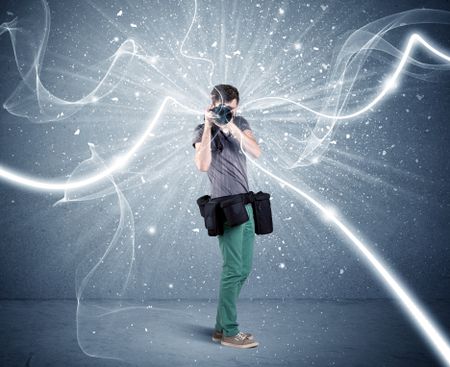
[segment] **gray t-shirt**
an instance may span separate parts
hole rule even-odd
[[[241,151],[239,138],[235,138],[231,135],[227,135],[214,124],[211,133],[211,153],[212,157],[210,166],[207,172],[211,185],[211,197],[213,198],[249,192],[246,162],[246,157]],[[196,143],[201,141],[204,128],[204,123],[195,126],[192,143],[194,148]],[[251,130],[248,121],[241,116],[234,116],[234,123],[243,131],[247,129]]]

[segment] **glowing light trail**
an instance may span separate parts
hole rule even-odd
[[[200,115],[203,114],[203,111],[196,111],[180,103],[171,96],[164,97],[164,99],[158,111],[146,130],[131,149],[103,171],[99,173],[83,179],[69,183],[65,182],[53,182],[49,180],[43,180],[25,176],[5,167],[0,164],[0,177],[4,180],[34,189],[49,191],[60,191],[87,186],[106,177],[111,173],[121,168],[130,160],[133,155],[143,144],[148,135],[152,132],[168,101],[172,101],[189,111],[193,111]],[[241,108],[243,109],[248,104],[263,100],[283,100],[287,102],[292,103],[317,115],[326,118],[342,120],[358,116],[371,108],[378,103],[390,89],[394,87],[399,76],[406,64],[408,58],[413,49],[414,44],[418,42],[434,54],[447,61],[450,62],[450,56],[438,50],[425,41],[423,37],[415,33],[410,37],[402,58],[398,66],[380,93],[368,105],[357,111],[348,115],[328,115],[312,109],[302,104],[282,97],[265,97],[253,100],[244,104]],[[130,42],[133,46],[133,54],[135,55],[136,46],[134,42]],[[92,101],[94,92],[88,95]],[[210,60],[202,59],[201,60],[210,62]],[[193,58],[184,54],[182,56]],[[189,33],[193,23],[189,27]],[[183,47],[186,37],[181,46]],[[116,62],[116,56],[113,61]],[[98,90],[97,86],[94,91]],[[119,55],[123,54],[120,51]]]
[[[259,101],[268,100],[279,100],[291,103],[316,115],[321,117],[338,120],[350,119],[359,115],[367,111],[376,105],[390,90],[395,88],[398,83],[397,79],[399,78],[400,74],[404,68],[409,57],[413,50],[414,43],[419,43],[436,55],[448,62],[450,62],[450,56],[440,51],[429,44],[423,37],[416,33],[413,33],[410,37],[402,57],[394,73],[387,80],[384,87],[381,91],[371,102],[361,109],[347,115],[329,115],[312,109],[302,104],[286,98],[280,97],[264,97],[252,100],[243,104],[241,108]]]
[[[388,268],[367,246],[352,233],[350,229],[339,220],[335,211],[325,207],[313,198],[293,185],[267,170],[257,163],[244,151],[242,141],[242,134],[239,130],[240,138],[240,145],[241,149],[248,159],[258,168],[268,175],[299,194],[321,211],[325,218],[335,224],[339,229],[351,242],[354,246],[365,258],[387,286],[395,298],[399,299],[403,308],[405,309],[412,320],[424,334],[426,338],[447,365],[450,366],[450,342],[445,338],[444,334],[425,311],[414,298],[407,289]]]
[[[52,182],[48,180],[41,180],[21,175],[5,169],[0,166],[0,176],[10,181],[20,184],[20,185],[47,191],[62,191],[87,186],[108,176],[108,175],[124,166],[144,143],[147,137],[152,131],[159,119],[168,101],[172,100],[177,103],[172,97],[166,97],[163,101],[155,116],[143,134],[127,153],[121,156],[117,157],[114,163],[110,165],[104,170],[96,174],[78,181],[70,182]]]

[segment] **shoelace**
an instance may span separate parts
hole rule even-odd
[[[239,332],[235,337],[239,339],[240,340],[242,340],[246,338],[248,336],[242,332]]]

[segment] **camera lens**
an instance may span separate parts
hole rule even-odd
[[[219,125],[224,125],[230,122],[232,118],[232,110],[229,106],[222,104],[220,105],[215,107],[211,110],[216,116],[215,118],[215,122]]]

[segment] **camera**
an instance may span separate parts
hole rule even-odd
[[[232,111],[232,110],[229,106],[222,104],[219,105],[210,110],[215,116],[215,123],[219,125],[224,125],[230,122],[233,116]]]

